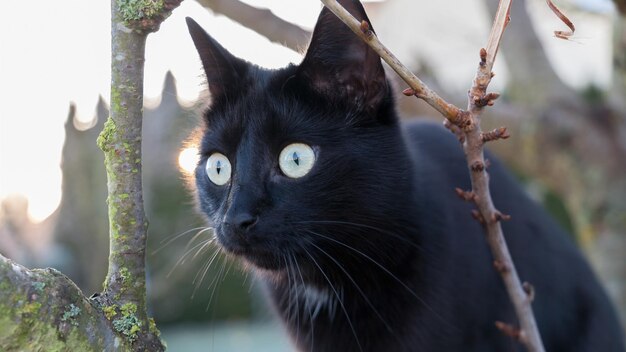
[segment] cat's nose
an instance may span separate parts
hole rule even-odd
[[[258,217],[251,214],[247,212],[240,212],[235,214],[229,214],[224,220],[225,223],[232,227],[236,230],[241,231],[246,231],[253,227],[257,223]]]

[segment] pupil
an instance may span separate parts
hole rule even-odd
[[[217,174],[220,174],[221,168],[221,161],[218,160],[216,163],[216,170]]]
[[[292,156],[293,160],[295,163],[295,164],[299,166],[299,157],[297,153],[295,151]]]

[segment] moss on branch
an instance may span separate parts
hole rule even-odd
[[[183,0],[114,0],[119,14],[119,19],[122,20],[125,26],[140,32],[148,33],[157,31],[160,25]]]
[[[0,350],[5,351],[108,351],[130,349],[130,344],[115,334],[104,315],[90,300],[85,298],[79,288],[64,275],[53,269],[41,269],[29,270],[5,258],[0,255]]]

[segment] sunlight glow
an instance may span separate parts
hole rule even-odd
[[[191,174],[195,170],[198,160],[198,149],[194,147],[190,147],[182,150],[179,155],[178,160],[179,167],[187,174]]]

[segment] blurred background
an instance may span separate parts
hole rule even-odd
[[[232,53],[268,69],[299,62],[322,5],[316,0],[187,0],[163,23],[159,32],[149,35],[146,52],[143,169],[145,207],[150,222],[148,263],[150,308],[171,351],[290,351],[289,341],[265,304],[253,277],[205,243],[211,236],[194,210],[192,194],[185,188],[183,180],[196,161],[193,147],[185,144],[207,102],[200,63],[184,23],[184,16],[191,16]],[[11,1],[0,13],[0,253],[28,267],[55,267],[70,277],[88,295],[101,290],[107,266],[108,250],[108,223],[106,209],[106,180],[102,154],[95,142],[108,113],[110,70],[110,1],[55,0]],[[485,128],[507,125],[512,137],[505,142],[490,145],[523,182],[530,195],[543,205],[567,228],[593,264],[621,314],[626,319],[626,19],[626,3],[622,0],[563,0],[558,2],[578,28],[571,40],[556,39],[552,31],[566,29],[541,0],[516,0],[497,64],[491,90],[504,94],[493,108],[486,110]],[[467,92],[476,69],[479,48],[485,45],[497,0],[388,0],[365,2],[370,18],[382,41],[405,63],[449,101],[465,107]],[[398,95],[400,110],[404,118],[441,118],[424,103]],[[398,91],[406,87],[390,73]]]

